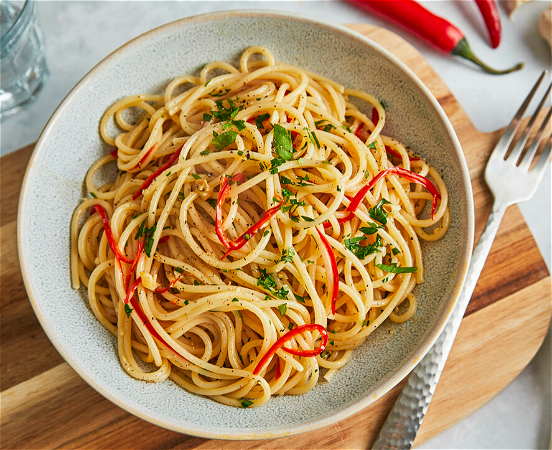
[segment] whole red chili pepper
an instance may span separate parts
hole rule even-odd
[[[476,3],[483,17],[490,36],[491,44],[492,48],[497,48],[499,46],[501,38],[501,22],[500,17],[495,0],[475,0]]]
[[[330,244],[324,234],[320,232],[318,228],[316,229],[330,259],[330,263],[331,275],[333,286],[331,305],[332,314],[336,315],[335,314],[336,306],[336,302],[338,294],[339,286],[339,274],[335,257]]]
[[[322,339],[320,346],[312,350],[296,350],[283,347],[283,350],[291,354],[302,356],[315,356],[323,352],[327,344],[328,338],[328,332],[321,324],[305,324],[293,329],[282,336],[272,345],[256,366],[253,372],[254,375],[258,375],[264,366],[276,352],[282,346],[293,337],[306,331],[319,331]]]
[[[487,72],[495,75],[509,73],[520,69],[525,65],[521,63],[509,69],[503,70],[498,70],[491,68],[474,55],[463,33],[454,25],[443,18],[432,13],[414,0],[348,0],[351,2],[364,8],[375,10],[388,17],[414,32],[441,50],[461,57],[473,62]]]
[[[432,219],[434,218],[434,214],[437,204],[437,200],[442,198],[437,189],[430,180],[425,177],[400,167],[391,167],[381,172],[375,177],[354,196],[346,210],[350,212],[346,217],[338,219],[338,223],[342,224],[347,222],[354,217],[354,211],[356,211],[367,193],[379,180],[388,175],[399,175],[425,187],[433,196],[432,209]],[[324,228],[329,228],[332,226],[330,222],[326,222],[323,224]]]
[[[171,155],[170,159],[153,173],[145,180],[137,191],[132,196],[133,200],[135,200],[141,195],[142,191],[148,187],[156,178],[168,168],[174,164],[178,158],[183,147],[183,144],[176,152]]]

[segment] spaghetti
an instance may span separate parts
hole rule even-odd
[[[72,287],[87,286],[91,309],[101,324],[117,337],[119,358],[125,371],[136,379],[158,382],[169,378],[184,388],[228,405],[243,407],[261,406],[273,395],[306,393],[316,385],[321,375],[328,380],[350,360],[352,352],[386,319],[400,323],[411,319],[418,303],[412,289],[424,280],[421,240],[437,240],[446,233],[450,220],[446,185],[433,167],[392,138],[382,135],[387,111],[371,94],[345,88],[332,80],[288,64],[275,61],[269,49],[252,46],[241,55],[239,69],[221,61],[206,65],[198,76],[183,76],[170,81],[163,95],[136,95],[114,103],[101,120],[100,130],[103,140],[117,149],[93,163],[84,181],[91,196],[78,205],[71,222]],[[119,170],[115,181],[98,187],[93,180],[103,167],[115,161]],[[352,103],[353,97],[373,114],[369,117]],[[121,129],[115,138],[109,134],[115,123]]]

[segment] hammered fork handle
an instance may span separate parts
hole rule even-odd
[[[444,329],[431,349],[411,373],[404,387],[373,445],[372,449],[410,449],[429,406],[461,322],[490,250],[507,206],[495,201],[488,221],[473,254],[464,285],[457,302]]]

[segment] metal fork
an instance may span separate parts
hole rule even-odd
[[[544,149],[533,168],[529,170],[532,162],[545,134],[552,110],[548,112],[541,126],[525,152],[523,151],[536,124],[537,116],[542,109],[550,93],[552,85],[550,85],[532,117],[526,126],[512,150],[508,151],[516,133],[520,127],[521,120],[548,71],[544,71],[495,147],[487,164],[485,172],[485,179],[493,194],[494,198],[491,214],[473,254],[463,289],[444,329],[434,345],[411,374],[381,430],[372,448],[377,449],[410,449],[429,406],[464,314],[497,232],[499,225],[508,206],[530,199],[536,191],[550,159],[552,147],[552,135],[548,136]]]

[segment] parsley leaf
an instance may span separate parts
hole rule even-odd
[[[392,273],[410,273],[417,272],[418,267],[398,267],[396,263],[392,263],[391,265],[377,264],[375,266],[385,271]]]
[[[286,160],[282,158],[273,158],[271,161],[270,173],[272,174],[276,174],[278,172],[277,167],[278,167],[286,162]]]
[[[392,248],[392,253],[393,255],[397,255],[398,254],[402,252],[397,248]]]
[[[366,146],[370,149],[374,149],[374,151],[377,147],[376,146],[376,142],[374,141],[372,142]]]
[[[127,303],[125,303],[124,308],[125,313],[127,317],[130,317],[131,312],[132,314],[133,309],[131,308],[130,307]]]
[[[307,128],[306,127],[304,128],[307,133],[308,136],[312,143],[317,146],[318,149],[322,148],[321,147],[319,142],[315,133],[312,132]]]
[[[282,299],[286,298],[289,292],[289,288],[287,285],[277,290],[275,289],[277,285],[275,280],[272,274],[267,274],[265,269],[260,269],[260,275],[257,281],[257,286],[261,286],[265,289],[271,293],[276,297]]]
[[[279,311],[282,318],[284,316],[287,310],[287,303],[284,303],[280,305],[279,304],[278,309]]]
[[[388,213],[383,209],[383,205],[392,203],[387,200],[383,198],[382,198],[378,204],[373,208],[372,207],[369,211],[369,216],[373,219],[379,222],[384,225],[386,225],[387,221]]]
[[[279,155],[283,160],[288,161],[293,159],[294,150],[293,148],[291,134],[288,130],[280,125],[276,124],[274,126],[274,141],[273,139],[274,149],[275,153]]]
[[[296,253],[293,247],[289,247],[289,249],[285,249],[282,251],[282,255],[280,259],[275,261],[275,263],[282,262],[291,262],[293,261],[293,257]]]
[[[313,222],[314,220],[314,219],[307,216],[301,216],[302,219],[308,222]]]
[[[366,227],[360,227],[360,231],[368,235],[371,235],[376,233],[378,229],[384,228],[380,226],[375,224],[370,224]]]
[[[248,400],[244,399],[241,399],[239,400],[243,408],[247,408],[253,404],[253,401]]]
[[[219,151],[222,150],[230,145],[235,142],[237,136],[237,132],[229,130],[231,131],[226,131],[222,133],[215,136],[212,142],[213,144]],[[215,134],[215,132],[212,133]]]
[[[368,238],[365,236],[361,236],[348,239],[344,239],[344,243],[347,249],[350,251],[361,260],[365,258],[369,255],[374,253],[379,252],[379,246],[381,246],[381,239],[376,239],[376,242],[373,244],[368,244],[363,247],[360,243]]]
[[[258,129],[264,129],[263,122],[270,118],[270,114],[269,113],[265,113],[255,117],[255,123]]]

